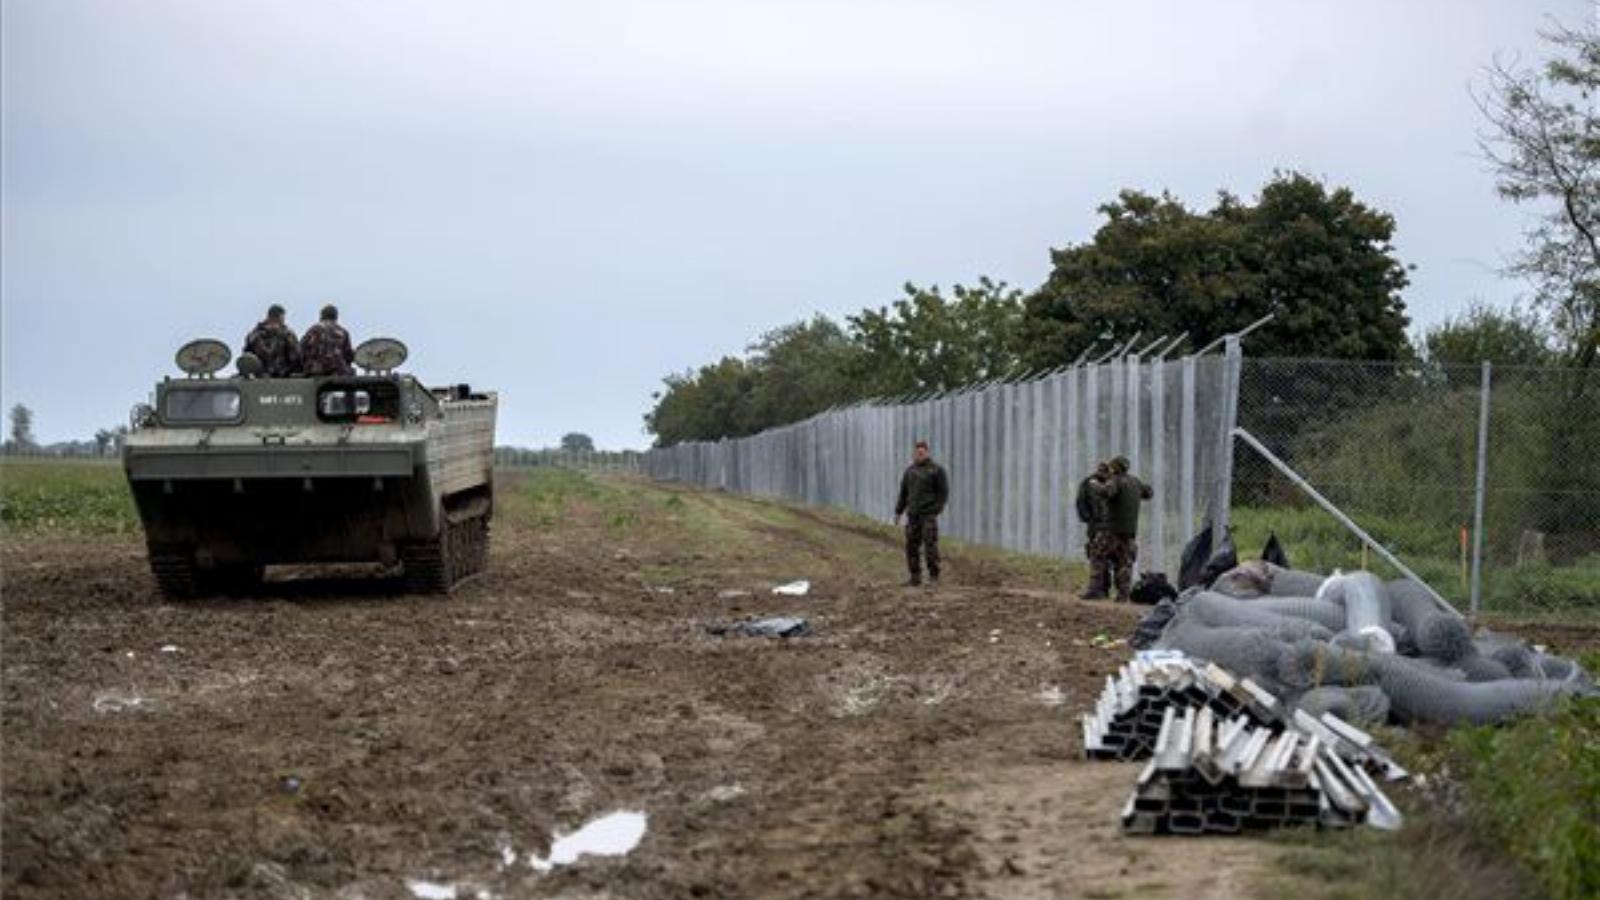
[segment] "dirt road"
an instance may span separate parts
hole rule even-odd
[[[1134,611],[1069,600],[1060,570],[955,548],[939,591],[903,590],[892,532],[831,514],[636,483],[517,477],[502,481],[491,572],[447,599],[390,597],[388,582],[366,578],[276,581],[260,596],[172,606],[156,596],[137,541],[9,537],[4,543],[3,886],[6,897],[339,897],[484,896],[645,897],[1236,897],[1268,854],[1257,841],[1123,839],[1114,819],[1133,778],[1127,767],[1079,762],[1073,720],[1128,651],[1095,638],[1126,636]],[[616,809],[647,813],[649,826],[635,851],[538,872],[526,860],[547,854],[552,837]],[[710,635],[707,623],[766,614],[804,615],[815,633],[788,641]],[[771,595],[772,586],[805,577],[813,586],[803,599]]]

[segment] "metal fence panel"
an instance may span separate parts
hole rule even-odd
[[[1178,554],[1227,475],[1213,468],[1226,460],[1219,442],[1228,429],[1227,369],[1216,355],[1172,361],[1125,359],[1073,367],[1020,382],[979,385],[943,396],[898,402],[874,401],[740,439],[682,444],[647,451],[637,465],[649,476],[820,505],[839,506],[884,522],[891,518],[900,476],[914,441],[924,438],[949,472],[953,491],[942,529],[952,537],[1022,552],[1084,560],[1085,532],[1075,513],[1074,494],[1097,461],[1124,454],[1156,494],[1141,519],[1144,566],[1175,574]]]

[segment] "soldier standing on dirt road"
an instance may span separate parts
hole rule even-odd
[[[1100,548],[1113,572],[1117,601],[1127,602],[1130,598],[1133,567],[1137,557],[1137,539],[1140,504],[1154,496],[1151,488],[1129,472],[1129,462],[1125,457],[1119,456],[1110,461],[1111,479],[1098,489],[1108,501],[1110,527],[1100,533]]]
[[[300,341],[285,321],[285,308],[279,304],[275,303],[268,307],[266,318],[255,326],[248,334],[244,342],[244,351],[256,356],[263,365],[263,373],[270,378],[286,378],[298,374],[301,367]]]
[[[1079,518],[1087,527],[1085,550],[1090,570],[1089,584],[1079,597],[1085,600],[1106,599],[1110,584],[1109,559],[1105,554],[1100,537],[1110,526],[1109,501],[1105,493],[1111,478],[1109,463],[1101,461],[1094,472],[1080,483],[1075,501],[1076,512]]]
[[[940,577],[941,563],[938,546],[937,518],[942,512],[949,498],[949,481],[944,469],[931,459],[926,441],[917,441],[914,448],[914,462],[904,471],[895,508],[895,522],[898,526],[902,514],[906,516],[906,558],[909,574],[906,586],[921,585],[922,561],[925,557],[931,585],[937,586]]]

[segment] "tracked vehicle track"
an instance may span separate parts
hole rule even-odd
[[[447,594],[459,583],[484,571],[487,565],[489,542],[489,515],[485,512],[456,521],[446,518],[441,534],[433,540],[409,543],[401,548],[404,585],[408,593]]]
[[[175,552],[168,548],[150,548],[149,557],[150,567],[161,593],[170,600],[192,599],[199,594],[199,585],[196,568],[192,554],[187,552]]]

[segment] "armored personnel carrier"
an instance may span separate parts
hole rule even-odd
[[[268,378],[252,353],[241,354],[236,375],[218,375],[232,359],[228,345],[211,339],[189,342],[176,355],[183,377],[167,377],[156,386],[152,403],[136,405],[122,458],[147,539],[151,567],[162,592],[175,599],[246,590],[262,580],[266,565],[377,562],[400,567],[407,592],[444,593],[485,567],[493,503],[492,454],[497,398],[462,385],[433,389],[398,371],[408,353],[400,341],[381,338],[366,341],[354,351],[358,375]]]

